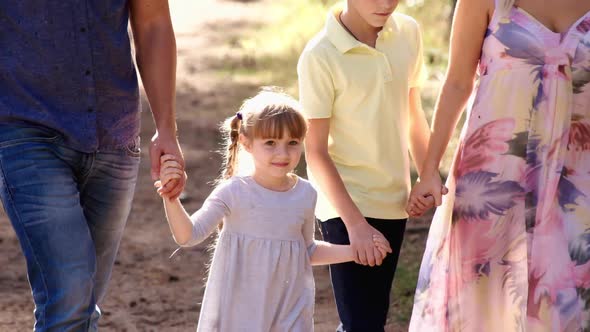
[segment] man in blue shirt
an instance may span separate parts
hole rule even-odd
[[[176,136],[175,96],[176,47],[167,0],[84,0],[72,1],[20,0],[0,2],[0,197],[17,235],[27,262],[28,276],[35,304],[35,331],[96,331],[100,311],[97,305],[103,298],[129,211],[137,178],[139,159],[140,104],[138,83],[132,55],[128,27],[130,22],[135,48],[136,60],[157,128],[150,146],[152,178],[159,174],[159,157],[163,154],[172,154],[183,160]],[[185,179],[177,179],[165,188],[172,196],[178,196],[184,188]]]

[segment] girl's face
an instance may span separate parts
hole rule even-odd
[[[349,0],[348,4],[349,10],[354,10],[366,23],[375,28],[382,28],[399,3],[399,0]]]
[[[240,139],[247,152],[251,153],[254,164],[254,172],[259,176],[276,179],[284,179],[288,173],[292,172],[299,163],[303,147],[301,140],[298,138],[292,138],[286,131],[281,138],[259,138],[249,139],[242,135]]]

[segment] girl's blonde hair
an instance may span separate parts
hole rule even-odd
[[[240,134],[251,140],[255,138],[266,138],[281,139],[286,132],[291,138],[304,139],[307,129],[307,125],[298,102],[290,96],[275,87],[264,87],[256,96],[245,100],[236,114],[226,119],[221,126],[221,130],[224,136],[224,147],[223,151],[224,161],[220,180],[228,179],[235,175],[238,167],[238,158],[240,151],[239,138]]]

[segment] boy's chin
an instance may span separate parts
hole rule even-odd
[[[371,26],[376,29],[382,29],[385,25],[387,20],[386,19],[380,20],[382,19],[375,19],[370,22],[368,22],[370,26]]]

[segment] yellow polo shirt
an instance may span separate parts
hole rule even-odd
[[[420,86],[425,79],[426,74],[423,62],[421,36],[418,24],[411,17],[397,13],[392,14],[379,34],[375,49],[358,41],[338,22],[337,15],[343,10],[341,5],[333,8],[328,15],[325,26],[306,46],[300,57],[297,69],[299,78],[299,94],[304,113],[309,119],[330,118],[328,151],[351,197],[365,217],[388,219],[400,219],[408,217],[404,209],[410,189],[410,174],[408,144],[409,134],[409,88]],[[319,189],[316,216],[321,220],[340,217]],[[308,168],[309,180],[318,188],[314,173]]]

